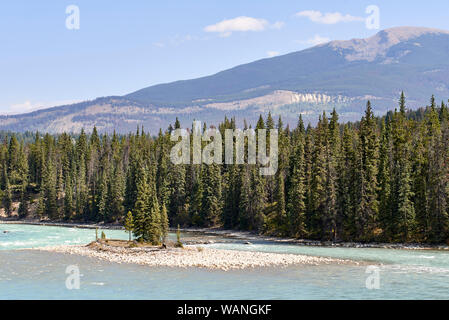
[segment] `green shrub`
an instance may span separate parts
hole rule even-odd
[[[183,244],[180,239],[180,227],[178,223],[177,231],[176,236],[177,234],[177,240],[176,247],[178,247],[183,248]]]

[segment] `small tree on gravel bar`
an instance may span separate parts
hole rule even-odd
[[[169,222],[168,218],[167,211],[165,204],[163,204],[162,207],[160,214],[161,214],[161,219],[160,217],[161,223],[161,228],[162,240],[165,244],[169,229]]]
[[[176,236],[177,234],[177,242],[176,246],[182,248],[183,248],[183,245],[180,239],[180,227],[178,223],[177,231]]]
[[[125,230],[129,233],[129,241],[131,241],[131,234],[134,228],[133,216],[131,212],[132,211],[129,211],[125,219],[124,226]]]

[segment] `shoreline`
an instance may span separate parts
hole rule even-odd
[[[31,249],[41,251],[83,256],[121,264],[123,263],[143,265],[153,267],[203,268],[223,271],[248,269],[262,267],[284,267],[296,265],[311,265],[315,266],[328,264],[351,265],[363,265],[365,262],[356,261],[344,259],[320,257],[303,255],[241,251],[204,248],[191,245],[184,248],[173,248],[161,249],[156,247],[148,248],[135,248],[112,246],[99,242],[93,242],[86,246],[70,246],[66,245]]]
[[[286,244],[293,244],[305,246],[333,247],[338,248],[376,248],[406,250],[438,250],[449,251],[449,246],[444,244],[435,244],[437,245],[414,243],[371,243],[349,242],[336,242],[313,240],[289,238],[283,238],[272,236],[265,236],[246,231],[203,228],[181,228],[180,232],[200,233],[206,235],[210,235],[242,240],[253,241],[267,241]],[[65,227],[70,228],[92,229],[119,230],[124,230],[123,226],[116,224],[86,223],[66,222],[60,222],[33,220],[13,220],[1,218],[0,224],[19,224],[45,226]],[[190,242],[193,244],[206,244],[210,242],[200,242]],[[176,232],[176,228],[170,228],[170,232]]]
[[[94,229],[117,230],[124,230],[124,227],[118,224],[110,224],[92,223],[60,222],[33,220],[14,220],[0,219],[0,224],[19,224],[28,225],[47,226],[62,227],[71,228],[90,229]]]
[[[259,235],[248,231],[242,231],[219,229],[197,228],[181,228],[180,232],[192,232],[201,233],[205,235],[212,235],[243,240],[262,241],[266,241],[287,244],[293,244],[305,246],[333,247],[338,248],[377,248],[411,250],[436,250],[449,251],[449,246],[444,244],[435,244],[437,245],[414,243],[374,243],[346,242],[337,242],[313,240],[289,238],[284,238],[272,236]]]

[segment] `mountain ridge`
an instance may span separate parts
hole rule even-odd
[[[395,107],[400,92],[405,91],[408,97],[408,106],[414,108],[425,105],[432,94],[445,99],[449,96],[449,31],[429,28],[413,27],[397,27],[383,30],[366,39],[336,40],[299,51],[240,65],[208,76],[190,80],[183,80],[147,87],[123,96],[104,97],[71,105],[53,107],[19,115],[0,116],[0,130],[35,130],[55,132],[70,131],[77,132],[83,128],[88,129],[96,126],[101,131],[112,131],[127,132],[142,124],[154,133],[161,127],[166,127],[178,115],[183,125],[190,126],[192,121],[205,119],[211,124],[222,119],[222,115],[242,117],[249,121],[255,120],[260,113],[271,112],[275,115],[282,115],[286,123],[295,123],[300,113],[306,121],[315,121],[322,111],[331,111],[335,106],[343,121],[356,119],[363,111],[366,100],[371,99],[377,113],[382,113]]]

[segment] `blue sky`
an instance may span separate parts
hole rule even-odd
[[[322,41],[369,37],[380,30],[367,29],[363,20],[367,17],[365,10],[368,5],[376,5],[380,11],[380,29],[398,26],[419,26],[449,29],[447,14],[449,7],[447,0],[430,0],[423,3],[399,0],[391,1],[338,1],[243,0],[135,1],[72,0],[68,1],[54,0],[27,1],[19,0],[5,0],[0,3],[0,113],[22,113],[41,107],[47,107],[104,96],[126,94],[150,85],[212,74],[237,65],[279,54],[283,54],[304,49]],[[75,30],[66,29],[66,7],[75,4],[80,9],[80,28]]]

